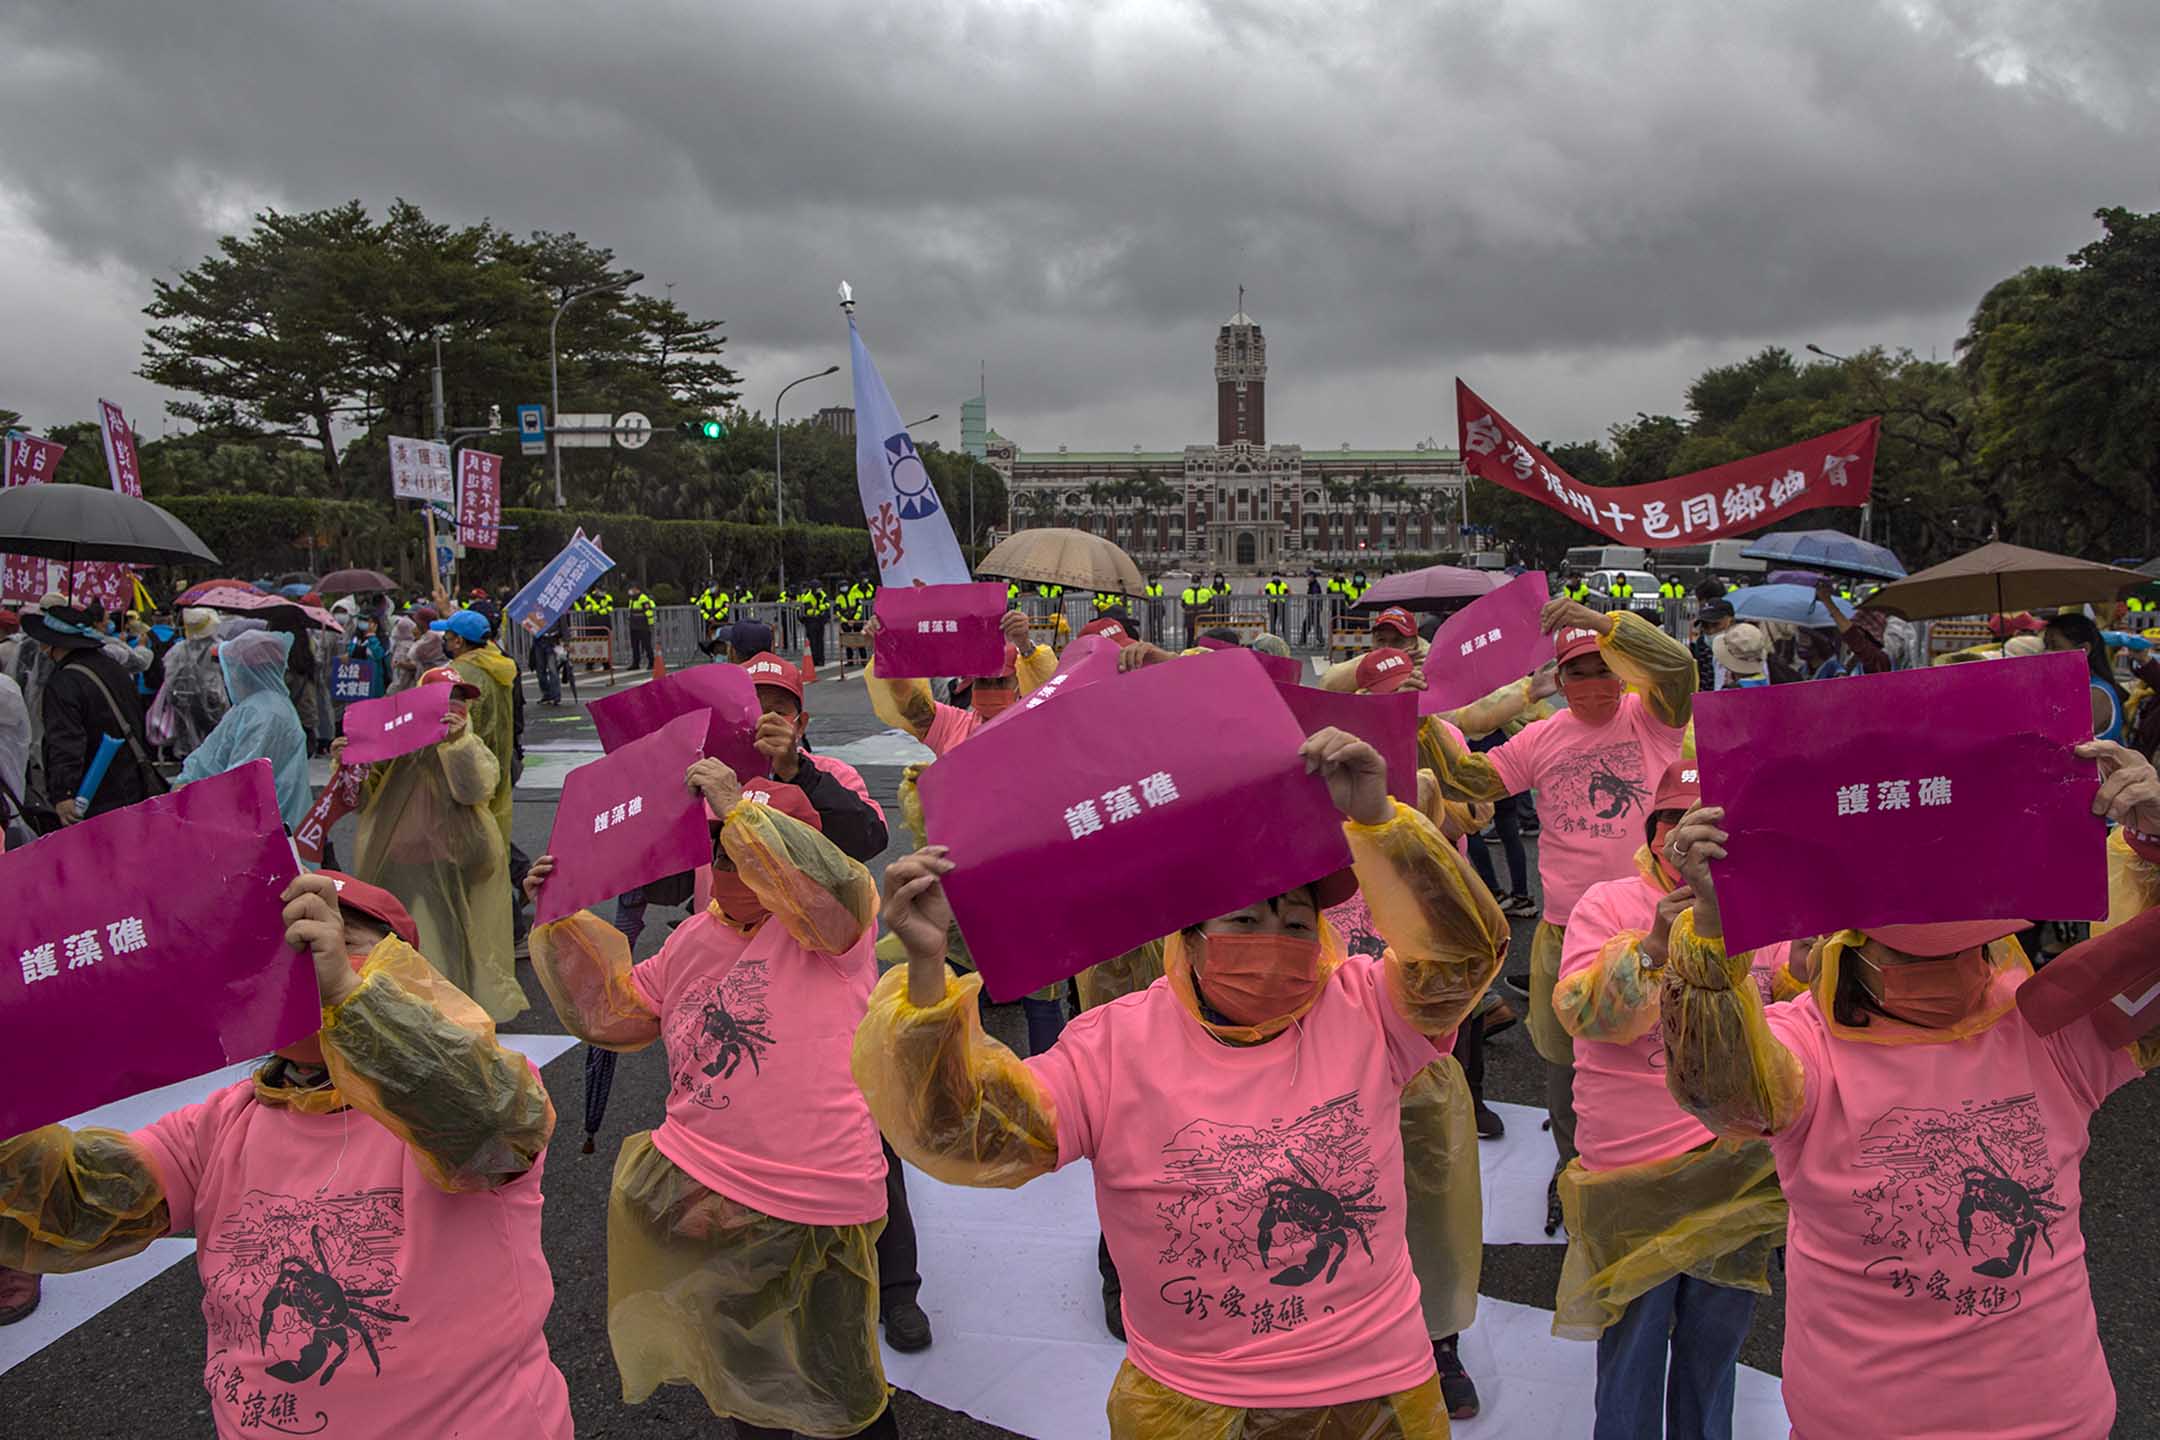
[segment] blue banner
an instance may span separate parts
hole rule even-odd
[[[332,673],[331,696],[334,703],[342,704],[375,698],[375,662],[366,658],[343,658],[334,662]]]
[[[568,544],[508,602],[505,613],[514,622],[535,636],[553,625],[614,563],[596,543],[579,531]]]

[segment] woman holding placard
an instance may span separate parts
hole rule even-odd
[[[905,945],[910,964],[882,980],[854,1046],[854,1071],[883,1130],[906,1158],[949,1183],[1011,1187],[1085,1156],[1093,1162],[1099,1216],[1125,1283],[1127,1359],[1109,1398],[1111,1436],[1447,1435],[1448,1421],[1407,1247],[1399,1111],[1403,1087],[1424,1068],[1499,970],[1508,923],[1456,850],[1424,814],[1387,796],[1385,764],[1370,745],[1332,728],[1307,738],[1299,751],[1343,814],[1355,868],[1185,929],[1166,942],[1167,981],[1081,1015],[1049,1053],[1024,1063],[981,1033],[974,977],[954,977],[943,962],[951,913],[941,885],[954,863],[936,846],[888,868],[884,918]],[[1320,913],[1359,886],[1390,949],[1382,956],[1347,956]]]
[[[1790,1209],[1783,1396],[1797,1436],[2106,1436],[2114,1420],[2114,1392],[2097,1332],[2081,1237],[2080,1176],[2091,1115],[2110,1093],[2160,1061],[2160,1034],[2117,1048],[2101,1037],[2108,1004],[2044,1035],[2017,1003],[2033,973],[2014,937],[2019,920],[1879,926],[1840,932],[1817,945],[1811,993],[1765,1010],[1744,956],[1727,956],[1712,862],[1728,857],[1722,809],[1693,809],[1668,841],[1667,853],[1693,891],[1693,905],[1672,924],[1661,1012],[1670,1094],[1721,1137],[1767,1138]],[[2089,742],[2076,753],[2099,762],[2103,778],[2093,809],[2125,827],[2110,840],[2112,914],[2096,936],[2160,902],[2160,800],[2160,779],[2145,759],[2113,743]]]

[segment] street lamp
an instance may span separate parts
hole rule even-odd
[[[776,398],[773,419],[775,449],[776,529],[784,525],[784,492],[781,482],[781,404],[787,393],[798,385],[837,373],[839,366],[834,364],[821,371],[793,380],[783,387]],[[784,537],[780,538],[778,566],[781,597],[785,601],[786,587]]]
[[[550,324],[551,430],[560,427],[559,377],[556,348],[557,325],[565,310],[578,300],[593,295],[626,288],[646,278],[642,272],[628,271],[616,279],[571,293],[556,307]],[[566,505],[562,482],[559,434],[553,438],[553,477],[556,508],[563,509]]]
[[[1827,359],[1844,364],[1849,357],[1834,354],[1811,342],[1803,346],[1807,351]]]
[[[911,431],[915,428],[926,425],[939,419],[940,415],[937,411],[929,415],[907,423],[904,428]]]

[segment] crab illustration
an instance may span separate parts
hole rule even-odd
[[[282,1260],[276,1280],[264,1297],[260,1318],[259,1343],[266,1352],[277,1309],[289,1306],[313,1332],[297,1359],[276,1361],[265,1368],[278,1379],[298,1383],[321,1371],[318,1383],[326,1385],[350,1354],[350,1335],[357,1335],[379,1376],[381,1359],[362,1317],[390,1323],[405,1323],[411,1318],[363,1303],[390,1294],[390,1287],[364,1288],[347,1286],[338,1276],[326,1255],[320,1226],[309,1227],[316,1264],[294,1255]],[[333,1345],[338,1354],[324,1367]]]
[[[2036,1236],[2054,1253],[2051,1229],[2053,1219],[2068,1207],[2047,1197],[2054,1182],[2028,1187],[2009,1176],[2007,1168],[1983,1139],[1978,1143],[1987,1164],[1962,1169],[1963,1190],[1958,1209],[1959,1238],[1966,1252],[1970,1255],[1973,1216],[1983,1213],[1993,1217],[2013,1233],[2006,1255],[1982,1260],[1973,1266],[1975,1273],[1998,1278],[2029,1272],[2031,1249]]]
[[[1603,808],[1597,809],[1596,813],[1600,819],[1615,819],[1630,809],[1647,802],[1649,790],[1639,781],[1619,774],[1601,766],[1592,771],[1587,790],[1587,800],[1595,806],[1603,800]]]
[[[773,1043],[758,1021],[737,1019],[715,998],[704,1005],[701,1019],[702,1035],[718,1043],[713,1058],[701,1068],[708,1077],[731,1078],[745,1057],[752,1063],[754,1073],[759,1073],[762,1048]]]
[[[1289,1159],[1304,1181],[1279,1176],[1269,1180],[1257,1235],[1259,1258],[1265,1267],[1277,1224],[1296,1227],[1313,1237],[1314,1243],[1303,1262],[1285,1268],[1270,1277],[1272,1284],[1300,1287],[1319,1277],[1324,1265],[1326,1281],[1333,1280],[1354,1236],[1369,1258],[1374,1258],[1367,1231],[1368,1217],[1380,1213],[1384,1207],[1364,1202],[1374,1189],[1372,1183],[1348,1194],[1338,1194],[1324,1186],[1294,1151]]]

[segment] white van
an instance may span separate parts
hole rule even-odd
[[[1564,568],[1567,572],[1579,574],[1602,570],[1641,570],[1646,563],[1647,553],[1642,547],[1610,546],[1571,547],[1565,554]]]

